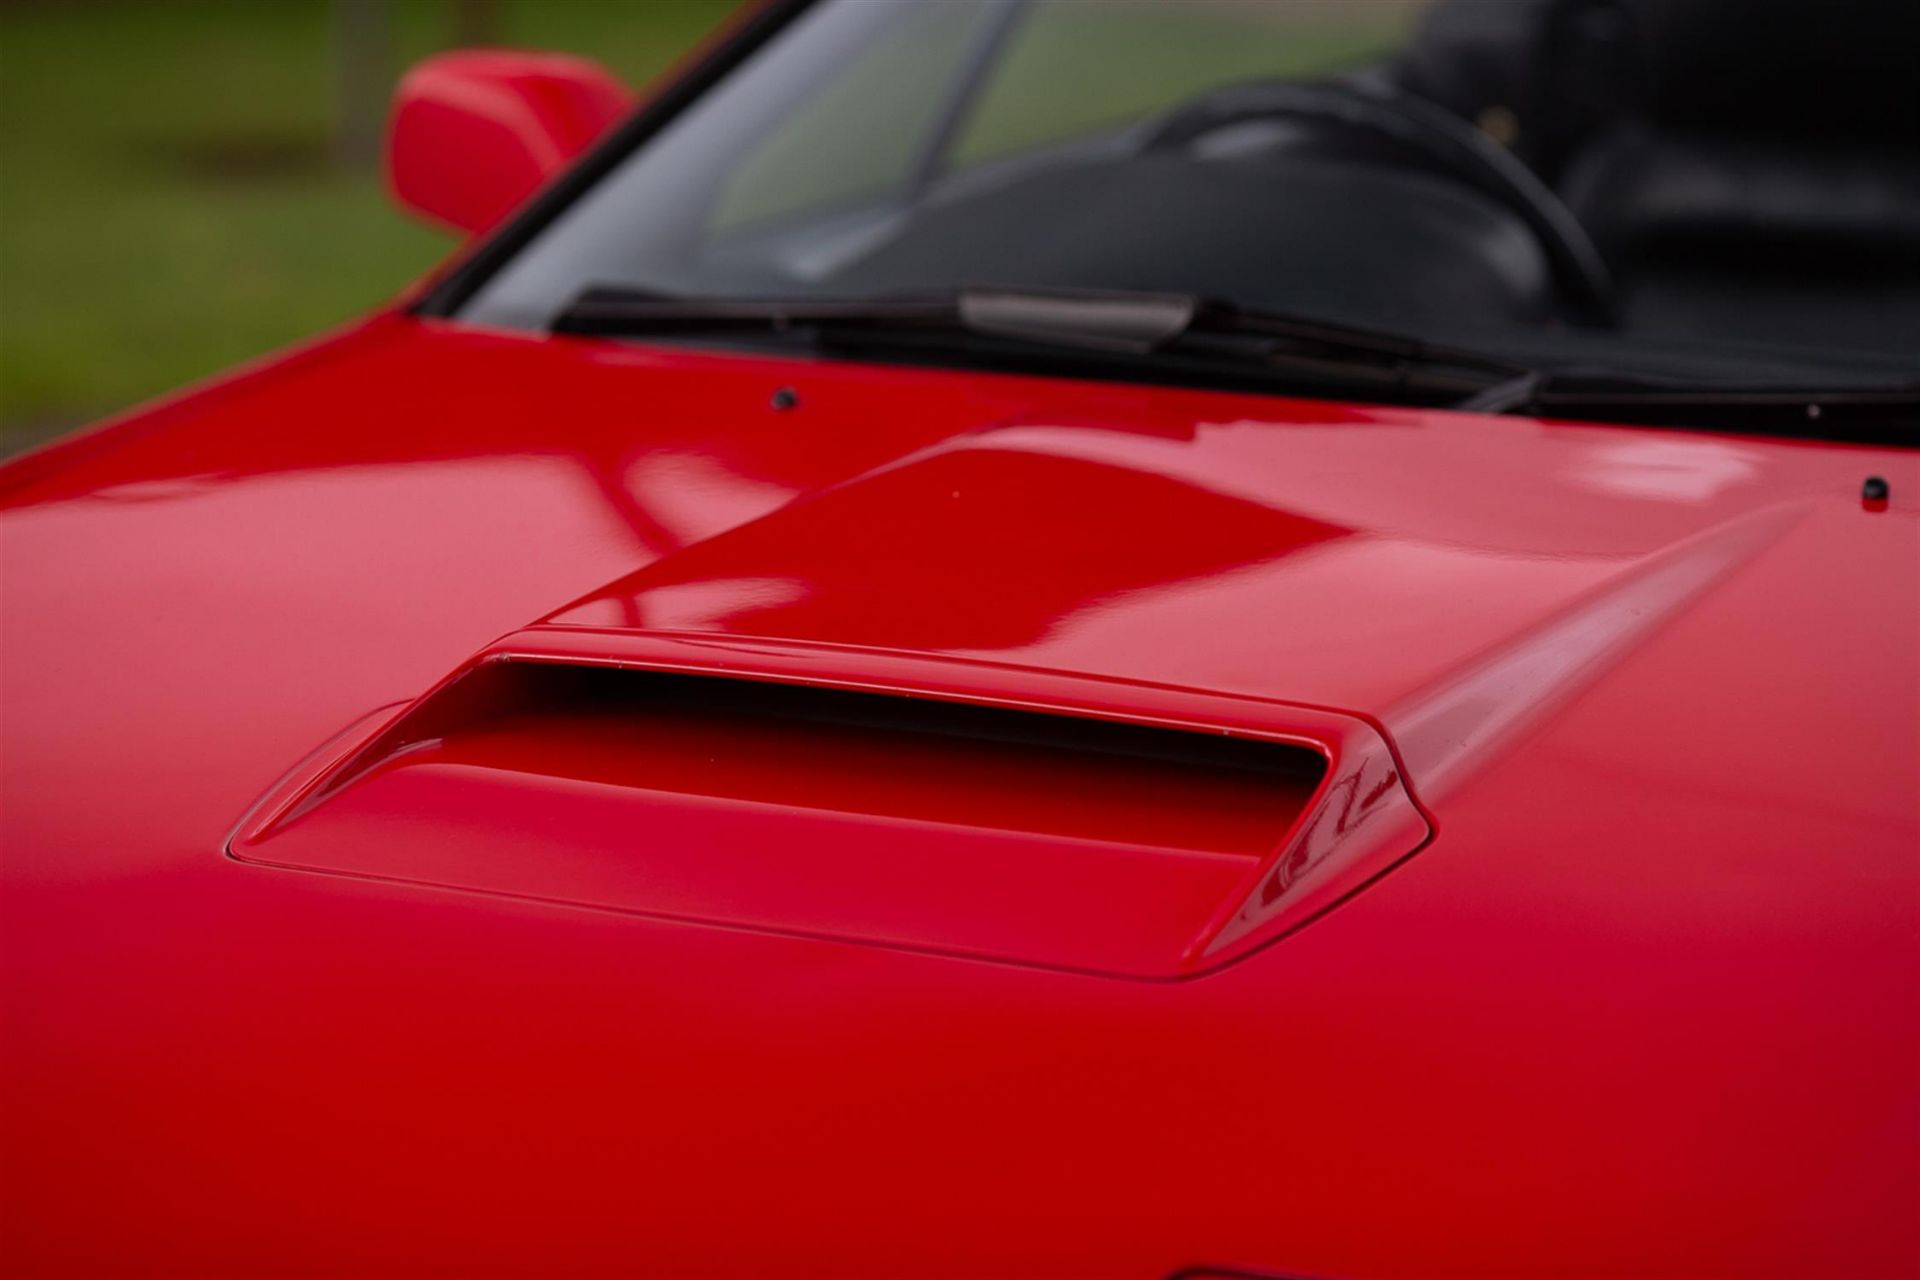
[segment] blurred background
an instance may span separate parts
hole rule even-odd
[[[454,238],[399,214],[383,193],[380,150],[396,78],[419,58],[450,47],[503,46],[582,53],[639,89],[725,20],[742,0],[0,0],[0,456],[350,319],[394,295],[457,247]],[[1118,106],[1142,114],[1231,75],[1299,74],[1378,60],[1403,39],[1421,0],[1294,0],[1271,11],[1235,0],[1191,0],[1178,12],[1115,0],[1063,0],[1036,12],[1025,43],[1043,53],[1008,71],[961,145],[981,154],[1018,148],[1100,122]],[[849,120],[830,94],[823,107],[771,139],[747,186],[787,202],[891,163],[866,120]]]
[[[379,173],[379,144],[392,82],[409,63],[446,46],[503,45],[585,52],[637,86],[661,70],[735,8],[732,0],[238,0],[0,0],[0,452],[5,454],[354,316],[394,294],[452,250],[454,239],[403,217],[384,199]]]

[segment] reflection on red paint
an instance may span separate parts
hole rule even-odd
[[[1920,1058],[1920,573],[1920,464],[1910,452],[1329,405],[1309,401],[507,337],[390,317],[0,470],[0,1247],[11,1270],[376,1273],[871,1274],[927,1265],[961,1275],[1160,1276],[1207,1259],[1297,1275],[1912,1273],[1916,1060]],[[910,670],[964,672],[1013,706],[1063,679],[1111,715],[1204,698],[1224,719],[1320,715],[1370,726],[1378,751],[1335,772],[1280,863],[1201,848],[1249,875],[1211,926],[1228,949],[1308,899],[1341,904],[1186,982],[1143,982],[760,927],[705,924],[543,901],[542,835],[623,833],[636,774],[670,762],[603,723],[538,722],[549,772],[494,732],[450,740],[309,810],[261,849],[365,821],[339,858],[512,803],[526,839],[499,849],[511,894],[245,864],[220,852],[254,803],[497,642],[548,618],[541,642],[616,660],[630,627],[728,672],[797,679],[841,659],[843,678],[911,685]],[[829,760],[787,735],[756,778],[765,807],[813,830],[907,801],[947,828],[940,769],[794,795]],[[1167,846],[1166,813],[1127,786],[1111,808],[1008,804],[1000,818]],[[1433,839],[1354,893],[1325,853],[1398,832],[1417,801]],[[938,875],[905,882],[862,925],[926,924],[943,886]],[[1017,887],[959,875],[974,922],[1031,918]],[[673,763],[683,816],[737,781],[697,757]],[[1084,929],[1045,933],[1048,946],[1134,944],[1090,889]],[[601,827],[530,802],[561,781],[610,804]],[[1220,901],[1127,896],[1150,926]],[[996,766],[958,750],[938,757],[983,787]],[[1866,474],[1890,481],[1886,511],[1861,510]],[[767,872],[819,896],[802,858]],[[802,407],[771,413],[771,391],[792,385]]]

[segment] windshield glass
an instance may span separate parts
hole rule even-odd
[[[459,313],[477,322],[544,331],[588,287],[621,286],[693,298],[882,298],[987,286],[1176,292],[1522,354],[1531,361],[1755,381],[1886,376],[1920,350],[1920,136],[1913,99],[1919,6],[1838,4],[1815,25],[1808,8],[1762,0],[1794,21],[1756,21],[1740,0],[819,0],[630,154],[479,287]]]

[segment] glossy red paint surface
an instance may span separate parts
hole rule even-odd
[[[504,50],[463,50],[433,56],[410,69],[396,87],[386,158],[387,179],[394,198],[405,208],[459,231],[476,232],[489,228],[522,203],[633,106],[633,96],[613,75],[589,60],[565,55]]]
[[[1303,707],[907,658],[895,653],[566,627],[510,635],[394,718],[298,770],[243,823],[227,850],[246,860],[654,914],[1136,978],[1193,978],[1301,925],[1424,844],[1432,829],[1409,799],[1387,744],[1363,721]]]
[[[1204,1263],[1305,1275],[1622,1274],[1899,1275],[1920,1267],[1920,466],[1910,452],[502,336],[391,316],[0,470],[0,792],[5,1261],[15,1271],[1065,1275],[1157,1277]],[[379,865],[316,873],[225,856],[272,804],[491,646],[537,643],[617,670],[657,665],[664,647],[706,645],[728,671],[1166,719],[1179,707],[1365,726],[1387,744],[1433,838],[1335,908],[1187,981],[1141,981],[728,917],[722,925],[386,879]],[[539,760],[616,807],[614,825],[693,820],[686,796],[778,799],[807,769],[771,754],[710,772],[606,718],[482,719],[311,807],[258,852],[349,820],[371,839],[462,812],[429,787],[488,776],[485,818],[600,833],[562,788],[525,784]],[[1051,810],[974,755],[968,768],[1023,837],[1097,832],[1098,806]],[[837,772],[819,811],[950,816],[909,769],[865,787]],[[1251,827],[1213,812],[1185,839],[1248,842]],[[1146,791],[1127,839],[1176,839]],[[675,722],[734,752],[768,739]],[[1866,474],[1891,481],[1884,510],[1859,501]],[[514,876],[538,876],[525,840],[505,848]]]

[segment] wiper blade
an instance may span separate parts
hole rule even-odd
[[[1330,382],[1388,387],[1409,395],[1456,397],[1526,373],[1526,367],[1481,353],[1445,347],[1400,334],[1250,308],[1185,294],[1117,291],[972,288],[931,296],[855,299],[679,297],[624,288],[591,287],[554,320],[554,332],[617,337],[730,330],[805,331],[827,337],[887,341],[935,336],[1008,340],[1033,347],[1127,357],[1169,356]]]
[[[1597,416],[1607,421],[1734,428],[1769,434],[1907,444],[1920,442],[1920,380],[1836,387],[1746,386],[1688,383],[1608,372],[1531,372],[1484,388],[1452,406],[1460,410],[1500,414],[1525,413],[1549,416]]]
[[[870,300],[720,298],[686,297],[598,286],[585,290],[552,321],[553,332],[584,335],[627,336],[711,329],[775,329],[848,325],[947,327],[952,323],[954,308],[950,300],[907,298]]]

